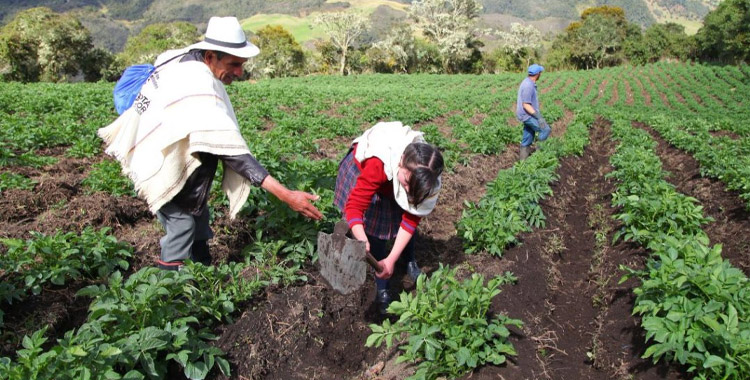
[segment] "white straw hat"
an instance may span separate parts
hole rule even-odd
[[[188,47],[188,50],[208,50],[219,51],[233,55],[242,58],[248,58],[253,57],[259,54],[259,48],[248,41],[244,32],[236,17],[217,17],[215,16],[210,18],[204,38],[204,40]]]

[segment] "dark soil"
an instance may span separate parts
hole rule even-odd
[[[750,227],[750,214],[736,191],[726,191],[726,185],[719,180],[701,177],[699,164],[691,155],[669,144],[653,129],[641,123],[633,124],[648,131],[658,141],[657,152],[663,163],[664,169],[670,173],[667,181],[673,184],[678,192],[696,198],[703,207],[703,214],[715,220],[702,228],[708,235],[712,244],[722,243],[722,257],[728,260],[735,266],[742,269],[746,274],[750,275],[750,242],[744,237]]]
[[[596,81],[595,79],[591,79],[588,84],[584,91],[584,97],[588,96],[593,89],[596,83]]]
[[[731,131],[723,130],[717,130],[715,131],[711,131],[709,132],[712,136],[717,137],[727,137],[733,140],[737,140],[741,138],[740,136],[735,133]]]
[[[31,239],[30,230],[49,235],[59,232],[80,231],[89,226],[96,228],[109,227],[118,238],[131,244],[135,249],[130,271],[134,271],[153,262],[153,257],[146,259],[150,254],[158,253],[159,228],[154,224],[144,201],[129,197],[115,197],[102,193],[88,194],[81,184],[88,170],[96,160],[64,157],[64,149],[41,151],[40,155],[56,154],[58,163],[40,169],[26,168],[3,168],[16,172],[21,172],[38,183],[33,190],[6,190],[0,199],[0,207],[3,211],[0,220],[0,238]],[[67,331],[77,327],[85,321],[90,300],[85,298],[75,298],[75,292],[92,283],[85,281],[77,281],[63,286],[48,286],[38,296],[31,296],[4,309],[5,315],[4,331],[14,331],[3,335],[0,347],[2,355],[12,356],[24,335],[29,335],[42,326],[48,325],[48,342],[54,342]],[[0,243],[0,254],[4,253],[5,247]]]
[[[606,87],[610,80],[604,79],[599,85],[597,89],[597,95],[593,103],[597,103],[601,97],[605,95],[604,91]]]
[[[607,378],[626,379],[634,376],[639,379],[680,379],[678,372],[670,368],[657,368],[640,358],[645,349],[642,331],[632,314],[634,281],[616,285],[622,274],[618,269],[619,263],[638,267],[643,262],[645,253],[641,249],[621,244],[612,248],[607,244],[597,246],[591,216],[599,212],[607,230],[606,242],[610,242],[616,226],[612,225],[611,193],[615,185],[604,177],[611,169],[608,159],[614,149],[608,125],[600,120],[591,131],[591,142],[583,156],[563,159],[558,172],[561,178],[553,185],[554,195],[541,203],[548,221],[545,227],[521,236],[522,244],[508,249],[502,258],[482,258],[473,267],[487,276],[497,274],[497,270],[511,270],[518,278],[518,283],[505,289],[493,302],[493,310],[524,320],[525,328],[511,339],[519,354],[506,366],[481,368],[466,379],[603,379]],[[503,265],[491,265],[494,261],[507,263]]]
[[[591,142],[582,157],[563,158],[558,172],[560,179],[553,184],[554,195],[541,202],[547,219],[546,226],[521,236],[521,244],[507,249],[501,259],[485,254],[465,255],[455,225],[461,216],[465,201],[475,202],[484,195],[486,184],[496,178],[498,171],[512,166],[518,156],[518,144],[511,144],[498,156],[475,155],[468,166],[457,165],[452,173],[445,173],[440,204],[433,214],[423,220],[417,237],[418,261],[426,274],[435,270],[439,263],[459,268],[461,277],[476,272],[488,278],[510,270],[518,279],[518,284],[506,286],[493,301],[492,312],[524,320],[523,329],[513,329],[511,341],[519,354],[502,366],[485,366],[464,377],[474,379],[684,379],[684,370],[639,359],[645,349],[643,332],[632,312],[636,280],[616,284],[622,275],[619,264],[640,268],[648,255],[644,249],[625,243],[609,245],[618,226],[612,219],[611,195],[615,185],[604,176],[612,170],[608,161],[614,149],[608,122],[599,119],[591,131]],[[359,291],[347,296],[337,294],[326,285],[316,267],[307,267],[308,282],[285,288],[271,287],[241,309],[234,322],[218,327],[216,346],[225,351],[232,366],[232,379],[358,379],[375,372],[379,379],[401,379],[414,372],[408,363],[396,364],[397,348],[368,348],[363,345],[370,332],[369,324],[383,322],[374,305],[374,285],[371,277]],[[133,245],[135,251],[131,272],[152,264],[158,256],[161,229],[143,201],[128,197],[113,197],[102,193],[88,194],[80,184],[92,162],[62,157],[57,164],[42,169],[16,168],[39,183],[33,191],[7,190],[0,201],[0,237],[29,238],[28,232],[79,231],[87,226],[110,227],[116,237]],[[668,145],[657,136],[659,154],[679,191],[696,198],[704,205],[706,213],[717,220],[705,227],[712,241],[724,243],[724,256],[747,273],[750,268],[748,243],[742,238],[750,226],[748,215],[735,193],[726,192],[723,183],[699,177],[697,164],[690,156]],[[88,284],[82,282],[50,289],[6,310],[6,329],[15,334],[3,337],[0,355],[12,356],[20,343],[18,337],[31,332],[26,326],[50,325],[50,342],[84,322],[89,300],[74,298],[75,291]],[[213,224],[217,234],[211,244],[216,261],[230,260],[255,236],[245,223],[220,217]],[[342,140],[320,141],[320,159],[337,157]],[[395,274],[393,292],[414,291],[414,284],[404,278],[402,269]],[[553,127],[553,136],[562,135],[574,116],[568,109]],[[606,245],[596,239],[597,232],[604,234]],[[586,94],[593,89],[593,80],[587,85]],[[445,126],[433,119],[442,131]]]

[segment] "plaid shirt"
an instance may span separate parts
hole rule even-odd
[[[393,191],[392,182],[387,180],[383,168],[383,163],[375,157],[365,160],[365,165],[359,163],[354,157],[356,144],[340,163],[336,182],[334,203],[344,214],[350,228],[358,224],[363,224],[367,234],[385,240],[395,238],[400,226],[413,235],[421,218],[404,211],[393,198]]]

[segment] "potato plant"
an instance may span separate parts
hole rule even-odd
[[[611,175],[621,181],[613,197],[613,204],[621,208],[617,218],[624,223],[619,235],[648,247],[652,254],[643,270],[635,270],[623,267],[627,274],[621,281],[636,276],[642,283],[634,291],[636,298],[634,313],[641,315],[649,346],[643,356],[656,362],[663,359],[679,362],[699,379],[745,379],[750,369],[750,282],[743,272],[721,258],[721,245],[710,247],[708,238],[700,226],[709,220],[702,216],[702,208],[695,204],[695,200],[676,193],[672,186],[666,183],[660,161],[653,152],[653,142],[645,131],[630,127],[628,119],[621,115],[614,114],[614,134],[621,141],[611,161],[617,170]]]
[[[384,343],[389,347],[396,344],[402,352],[398,358],[398,362],[408,361],[417,363],[417,371],[409,379],[436,379],[440,377],[457,378],[475,368],[488,363],[502,365],[509,355],[516,355],[515,350],[508,340],[510,333],[509,326],[522,327],[522,321],[501,315],[490,316],[489,311],[492,298],[500,293],[500,286],[516,281],[510,272],[490,279],[486,286],[484,276],[476,274],[462,281],[456,278],[456,269],[441,266],[429,276],[419,276],[414,294],[403,292],[398,300],[391,303],[387,311],[399,318],[394,324],[387,319],[381,325],[373,324],[369,326],[372,331],[366,342],[366,346],[379,346]]]

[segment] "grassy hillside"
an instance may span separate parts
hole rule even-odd
[[[324,32],[321,28],[315,25],[314,20],[317,15],[321,13],[320,11],[313,11],[311,12],[302,12],[298,15],[280,14],[260,14],[254,15],[242,21],[243,29],[254,32],[268,24],[281,25],[290,31],[298,41],[302,42],[325,37]],[[394,1],[386,0],[350,0],[347,7],[339,2],[328,1],[331,10],[343,10],[361,13],[367,15],[372,16],[379,7],[385,6],[397,11],[406,12],[408,5]]]
[[[0,23],[6,23],[20,10],[38,6],[46,6],[58,12],[73,12],[93,34],[97,45],[113,51],[121,50],[128,36],[138,32],[142,27],[151,23],[181,20],[192,22],[202,29],[211,15],[234,15],[241,19],[245,29],[252,32],[268,24],[281,25],[290,30],[301,43],[323,37],[323,32],[312,23],[317,13],[341,10],[357,12],[369,15],[374,26],[373,36],[378,36],[381,30],[395,20],[403,19],[410,0],[298,0],[294,1],[276,0],[214,0],[209,2],[197,0],[18,0],[9,3],[5,2],[0,3]],[[484,12],[480,23],[484,27],[504,28],[513,22],[530,22],[546,33],[558,31],[577,18],[584,8],[599,5],[614,5],[624,8],[629,19],[644,26],[657,22],[675,22],[685,25],[687,33],[695,33],[700,26],[703,18],[708,11],[715,8],[721,0],[542,0],[532,3],[528,2],[497,0],[483,0]]]

